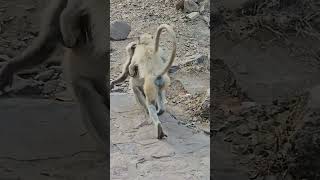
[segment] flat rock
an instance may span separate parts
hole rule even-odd
[[[140,108],[136,102],[133,94],[117,93],[111,93],[111,141],[113,145],[119,147],[112,150],[111,155],[111,179],[130,179],[136,177],[142,180],[153,179],[174,179],[209,179],[210,173],[209,167],[210,149],[210,141],[209,137],[203,133],[195,133],[190,129],[184,126],[178,124],[177,120],[171,117],[171,115],[166,113],[160,116],[160,120],[163,124],[163,127],[168,136],[166,139],[160,140],[156,139],[154,125],[151,123],[144,123],[148,120],[144,113]]]
[[[181,65],[185,65],[187,66],[192,65],[196,65],[203,64],[208,62],[208,56],[201,54],[197,54],[190,56],[186,58],[186,60],[181,63]]]
[[[38,74],[35,78],[35,79],[40,80],[44,82],[49,80],[54,74],[55,72],[55,70],[51,69],[44,71]]]
[[[40,94],[42,90],[41,85],[41,83],[37,81],[31,79],[27,79],[19,78],[18,76],[14,76],[13,83],[12,87],[8,88],[7,92],[11,92],[15,94],[24,95],[31,95]]]
[[[113,40],[125,40],[128,36],[131,30],[131,26],[125,22],[121,21],[116,21],[112,23],[110,29],[111,30],[110,33],[110,39]]]
[[[186,16],[190,19],[193,20],[200,16],[199,12],[191,12],[191,13]]]
[[[86,132],[79,115],[78,106],[72,102],[67,103],[49,100],[41,99],[11,98],[1,98],[0,101],[0,157],[0,164],[5,165],[0,167],[0,177],[6,179],[19,179],[22,177],[27,180],[38,179],[49,179],[54,176],[59,177],[67,177],[71,179],[85,179],[88,177],[93,180],[107,179],[104,158],[101,154],[95,152],[95,144],[93,140]]]

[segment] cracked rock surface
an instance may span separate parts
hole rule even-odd
[[[107,178],[106,171],[106,163],[104,155],[95,151],[95,145],[93,140],[87,133],[79,118],[79,114],[77,106],[73,103],[69,102],[68,103],[42,99],[11,98],[7,99],[0,99],[0,148],[0,179],[16,179],[25,180],[48,179],[53,179],[57,180],[61,179],[86,179],[90,177],[90,180],[99,180]]]
[[[187,127],[180,125],[177,120],[167,113],[160,116],[160,120],[163,124],[164,130],[168,135],[167,139],[161,140],[156,139],[155,133],[155,129],[152,123],[148,123],[148,119],[144,114],[143,110],[136,103],[133,94],[119,93],[112,93],[111,96],[111,148],[111,172],[111,179],[137,179],[141,180],[154,179],[182,180],[191,179],[209,180],[210,173],[209,168],[210,158],[210,144],[209,137],[202,132],[197,132]]]

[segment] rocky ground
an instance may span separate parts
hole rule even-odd
[[[210,160],[209,156],[210,152],[209,136],[203,133],[199,133],[190,128],[181,125],[178,120],[168,113],[163,114],[160,118],[163,124],[164,130],[169,136],[164,140],[160,140],[156,139],[154,126],[150,124],[146,124],[148,118],[135,102],[133,94],[117,93],[111,93],[111,101],[113,105],[111,108],[111,156],[110,171],[111,179],[136,179],[143,180],[154,179],[183,180],[187,179],[194,180],[205,180],[209,179],[210,173],[209,169],[210,165]]]
[[[319,76],[319,23],[320,17],[318,11],[320,4],[316,1],[292,1],[280,0],[273,1],[269,0],[237,1],[226,0],[214,2],[214,10],[211,18],[214,28],[213,38],[215,42],[211,70],[213,81],[211,85],[214,91],[212,95],[213,105],[211,127],[215,131],[212,139],[218,149],[214,149],[213,157],[223,160],[219,155],[229,153],[228,158],[223,158],[230,163],[224,166],[234,168],[233,172],[227,177],[221,173],[221,163],[213,161],[214,176],[232,179],[236,177],[246,179],[319,179],[319,99],[320,95],[319,86],[320,81]],[[225,147],[226,151],[222,153],[219,147]]]
[[[74,180],[84,180],[89,179],[96,180],[107,179],[107,164],[105,154],[95,152],[95,142],[86,132],[85,128],[79,119],[80,118],[78,108],[74,102],[60,102],[41,98],[35,99],[26,98],[2,98],[0,101],[1,124],[0,129],[1,133],[0,140],[0,179],[7,180],[14,180],[18,179],[25,180],[63,180],[67,179]]]
[[[39,32],[39,27],[41,16],[41,10],[45,7],[45,3],[42,1],[5,1],[1,1],[0,12],[1,16],[0,25],[0,62],[8,61],[13,57],[17,55],[29,45]],[[14,78],[12,87],[6,89],[5,94],[8,95],[24,95],[31,96],[52,97],[61,92],[65,91],[67,85],[62,81],[59,80],[63,78],[61,65],[61,49],[58,49],[53,56],[48,59],[44,64],[36,67],[18,72]]]

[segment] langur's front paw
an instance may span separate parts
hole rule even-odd
[[[137,75],[138,67],[136,66],[129,66],[129,70],[128,70],[129,72],[129,76],[133,77]]]
[[[158,139],[162,139],[168,136],[163,132],[163,129],[160,123],[158,123],[157,128],[157,137]]]

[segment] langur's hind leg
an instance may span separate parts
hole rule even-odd
[[[149,116],[150,118],[153,122],[156,128],[157,132],[157,138],[159,139],[161,139],[168,136],[163,132],[162,124],[159,119],[157,113],[156,107],[147,100],[147,107],[149,112]]]
[[[146,113],[147,114],[149,113],[146,105],[146,99],[144,94],[142,90],[138,87],[134,87],[132,88],[137,102],[141,105]]]
[[[95,87],[93,82],[87,79],[82,79],[82,78],[72,82],[72,86],[76,97],[80,105],[80,109],[83,115],[82,119],[89,132],[97,141],[102,149],[106,152],[109,139],[110,136],[108,135],[109,131],[109,123],[106,121],[109,116],[109,110],[105,103],[105,97],[98,93]]]

